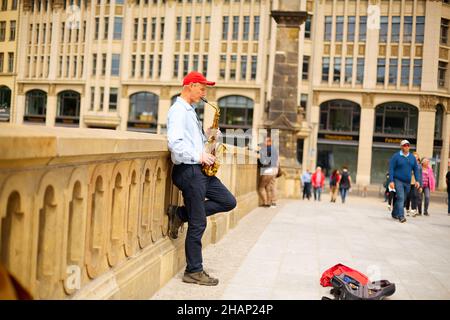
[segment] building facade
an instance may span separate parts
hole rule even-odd
[[[15,109],[11,114],[11,122],[35,125],[98,128],[164,133],[168,109],[181,88],[182,78],[191,70],[199,70],[218,83],[208,91],[208,100],[221,106],[220,128],[250,130],[256,137],[258,128],[263,127],[272,95],[276,49],[277,26],[271,15],[272,10],[296,10],[306,12],[309,18],[299,27],[298,112],[305,116],[308,135],[299,135],[297,141],[297,161],[306,169],[321,165],[328,174],[332,169],[348,166],[355,181],[360,185],[379,184],[385,179],[388,159],[398,148],[399,141],[407,137],[420,155],[431,158],[441,189],[445,184],[445,174],[448,170],[449,138],[450,134],[448,60],[449,56],[448,31],[450,8],[448,1],[402,0],[301,0],[292,2],[287,0],[28,0],[20,2],[20,13],[18,46]],[[200,117],[208,127],[212,123],[214,111],[200,104],[197,109]]]
[[[0,3],[0,123],[10,121],[11,110],[14,110],[14,99],[16,80],[16,61],[17,55],[16,51],[18,34],[17,30],[19,19],[19,11],[18,0],[1,0]]]

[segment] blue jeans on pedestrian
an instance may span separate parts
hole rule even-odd
[[[399,219],[404,217],[404,204],[406,196],[410,191],[411,186],[409,182],[403,182],[395,178],[394,183],[395,183],[396,195],[397,198],[395,202],[394,209],[391,215],[395,218],[399,218]]]
[[[316,200],[321,201],[321,197],[322,189],[321,187],[314,187],[314,200]]]
[[[345,203],[346,195],[347,197],[348,191],[350,189],[346,188],[340,188],[340,193],[342,201],[342,203]]]

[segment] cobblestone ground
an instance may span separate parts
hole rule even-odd
[[[396,284],[397,292],[389,299],[450,299],[450,220],[445,203],[430,203],[430,216],[407,217],[407,222],[402,224],[392,219],[385,203],[375,198],[350,197],[345,204],[329,202],[329,195],[325,194],[321,202],[293,200],[285,200],[275,209],[257,208],[248,215],[218,243],[207,247],[204,251],[205,270],[221,280],[217,287],[207,287],[181,283],[182,271],[178,274],[164,287],[155,294],[152,299],[317,299],[329,293],[329,288],[322,288],[319,283],[322,272],[337,263],[343,263],[368,275],[371,280],[386,279]]]

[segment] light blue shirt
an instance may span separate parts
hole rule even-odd
[[[200,164],[200,156],[204,149],[204,145],[207,141],[202,131],[202,126],[199,121],[193,106],[190,105],[182,98],[178,96],[176,101],[170,108],[168,114],[167,127],[168,147],[171,152],[171,159],[174,164]]]
[[[311,183],[312,175],[311,173],[306,172],[304,173],[303,174],[301,178],[304,185],[305,182],[306,183]]]

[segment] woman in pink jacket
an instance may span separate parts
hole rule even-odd
[[[430,198],[430,192],[435,191],[435,180],[434,173],[430,165],[430,161],[426,158],[422,158],[422,192],[420,198],[419,196],[419,201],[418,205],[419,215],[423,214],[422,213],[422,202],[424,202],[424,208],[423,212],[425,216],[429,216],[428,210]],[[424,201],[421,200],[424,198]]]
[[[325,176],[322,172],[320,165],[318,168],[317,166],[316,172],[312,175],[312,179],[311,180],[314,192],[314,200],[322,201],[321,200],[321,194],[323,190],[325,180]]]

